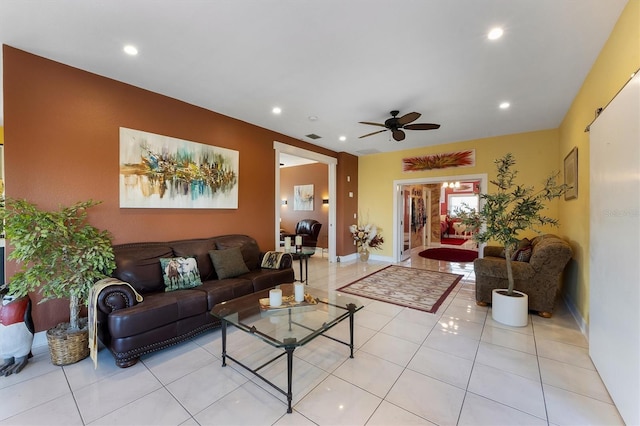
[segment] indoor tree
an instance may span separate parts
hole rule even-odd
[[[4,232],[9,243],[13,248],[7,259],[17,261],[20,266],[19,270],[9,280],[9,293],[17,297],[25,296],[30,292],[40,291],[44,301],[54,298],[68,298],[70,302],[70,322],[68,331],[72,332],[80,329],[79,316],[81,305],[86,305],[89,291],[96,281],[106,277],[115,269],[115,260],[109,232],[95,228],[87,223],[87,209],[100,203],[92,200],[77,203],[68,207],[61,207],[56,211],[46,211],[25,200],[6,199],[4,208],[0,209],[0,219],[4,219]]]
[[[558,172],[553,172],[544,180],[542,189],[535,190],[533,186],[522,185],[515,182],[518,171],[513,169],[516,163],[515,159],[510,152],[503,157],[494,161],[497,169],[496,179],[489,182],[497,187],[496,193],[486,194],[480,194],[480,206],[478,211],[465,206],[457,211],[462,223],[472,230],[474,240],[481,243],[486,243],[492,240],[501,243],[504,247],[508,281],[509,285],[507,295],[513,296],[514,282],[511,263],[514,250],[518,243],[518,235],[521,231],[532,230],[538,232],[535,227],[544,225],[557,226],[559,221],[541,214],[546,202],[559,197],[565,193],[569,187],[565,184],[557,184]]]

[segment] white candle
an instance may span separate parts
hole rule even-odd
[[[285,242],[285,246],[284,246],[286,251],[289,251],[291,247],[291,237],[285,237],[284,244]]]
[[[302,244],[302,236],[296,236],[295,239],[295,245],[297,246],[301,246]]]
[[[272,289],[274,290],[270,290],[269,294],[270,306],[275,307],[282,305],[282,290],[278,289]]]
[[[304,284],[302,283],[298,283],[294,284],[294,297],[296,302],[302,302],[304,299]]]

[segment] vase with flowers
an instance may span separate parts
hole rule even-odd
[[[370,249],[381,249],[381,246],[384,242],[383,237],[376,226],[371,224],[360,224],[356,225],[354,224],[349,227],[354,243],[358,248],[360,259],[365,262],[368,261]]]

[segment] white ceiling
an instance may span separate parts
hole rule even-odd
[[[62,0],[56,1],[4,0],[0,1],[0,42],[41,56],[194,104],[325,148],[360,155],[558,127],[628,0],[358,0],[181,0]],[[388,132],[362,139],[357,138],[380,128],[357,123],[361,121],[384,122],[392,109],[422,112],[419,122],[440,123],[440,130],[408,131],[405,141],[395,142]],[[497,41],[489,41],[485,35],[493,26],[502,26],[506,34]],[[136,44],[140,55],[131,58],[121,52],[125,43]],[[510,101],[511,109],[499,110],[499,102]],[[283,109],[278,117],[270,112],[275,105]],[[313,133],[322,137],[314,141],[304,136]]]

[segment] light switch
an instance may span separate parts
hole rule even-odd
[[[352,198],[353,198],[353,192],[349,192],[349,197]]]
[[[347,182],[350,182],[350,176],[347,176]]]

